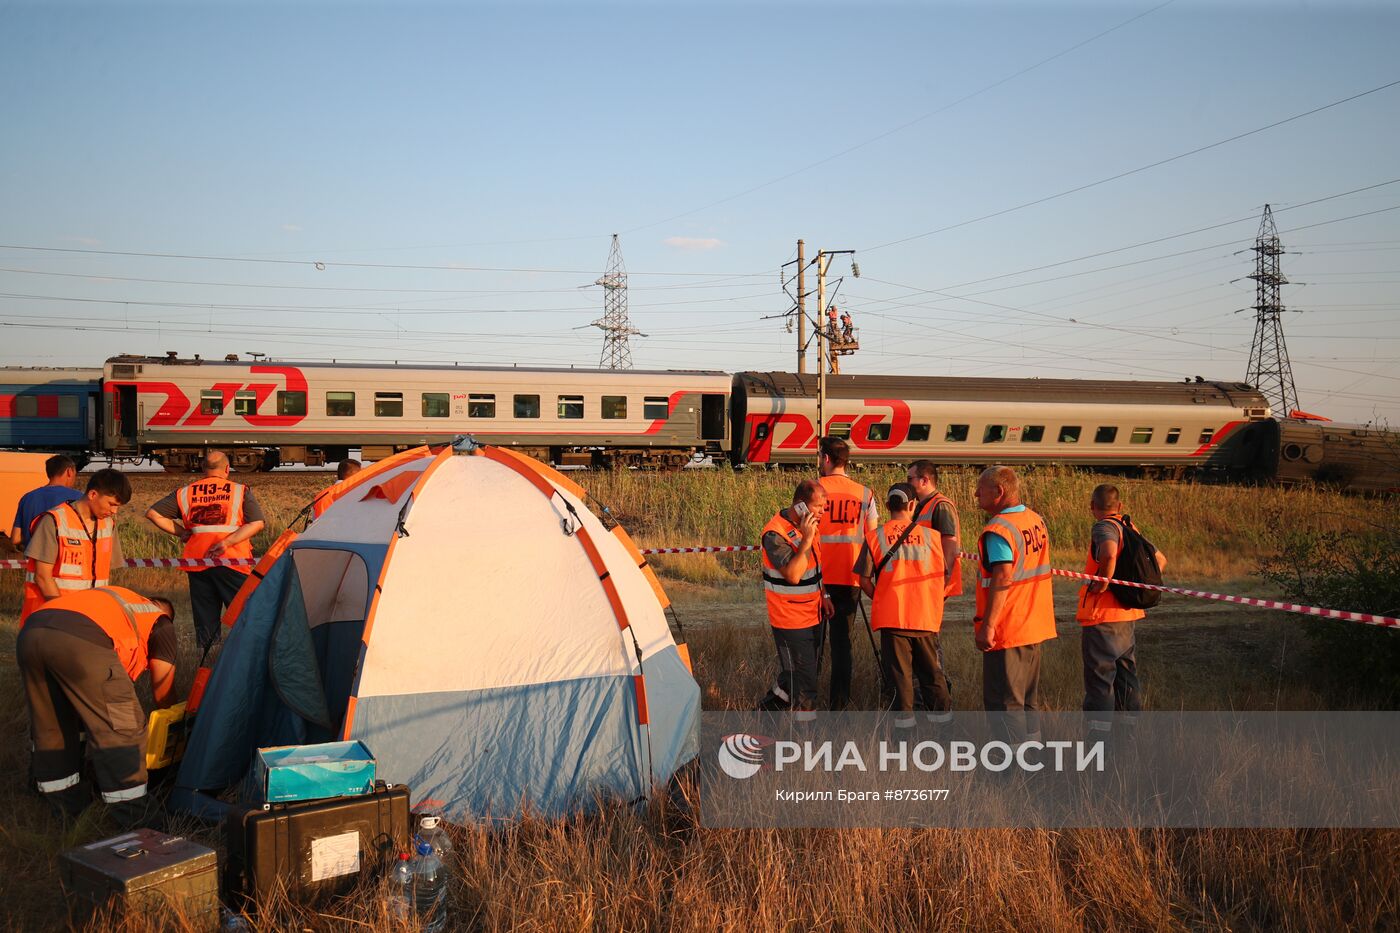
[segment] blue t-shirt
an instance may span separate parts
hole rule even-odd
[[[1002,563],[1014,563],[1014,554],[1009,544],[1001,536],[993,534],[983,534],[983,547],[987,566]],[[1025,505],[1018,505],[1001,510],[1000,514],[1026,511]]]
[[[75,501],[83,497],[83,493],[70,487],[45,485],[27,493],[20,499],[13,526],[19,528],[22,536],[21,550],[28,547],[30,527],[33,521],[46,512],[65,502]]]

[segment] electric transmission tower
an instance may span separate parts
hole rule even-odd
[[[1299,407],[1297,394],[1282,327],[1281,315],[1284,310],[1280,290],[1288,281],[1280,271],[1280,256],[1283,251],[1274,222],[1270,205],[1266,204],[1254,250],[1256,254],[1256,271],[1248,277],[1256,281],[1256,324],[1246,380],[1264,395],[1276,416],[1287,418]]]
[[[590,324],[604,332],[604,344],[600,359],[600,367],[611,369],[630,369],[632,365],[628,338],[632,335],[647,336],[629,324],[627,309],[627,275],[622,257],[618,235],[614,234],[605,274],[593,283],[604,288],[604,317]]]

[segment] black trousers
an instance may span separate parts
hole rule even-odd
[[[1003,736],[1007,741],[1020,742],[1028,736],[1038,736],[1040,729],[1039,679],[1041,666],[1042,643],[983,653],[983,697],[985,710],[997,715]]]
[[[1090,718],[1108,721],[1110,717],[1094,717],[1094,713],[1122,712],[1133,713],[1141,710],[1141,684],[1136,672],[1134,622],[1130,621],[1083,626],[1081,644],[1085,691],[1083,709],[1091,714]]]
[[[18,636],[16,653],[26,695],[33,748],[33,775],[44,794],[61,794],[79,786],[83,759],[79,730],[86,732],[98,787],[108,804],[139,799],[146,795],[146,717],[129,676],[114,651],[63,631],[48,629],[32,617]]]
[[[239,591],[248,576],[230,567],[215,567],[204,570],[188,573],[192,612],[196,635],[201,650],[219,638],[222,613]]]
[[[823,587],[833,603],[834,613],[827,623],[827,636],[831,659],[829,705],[830,710],[841,710],[849,705],[852,677],[852,644],[851,631],[854,626],[861,590],[856,586],[828,584]]]
[[[797,711],[810,711],[816,708],[818,684],[818,648],[822,635],[822,625],[798,629],[772,628],[779,664],[779,673],[775,684],[760,702],[759,708],[766,710],[791,709]]]
[[[946,712],[952,709],[951,700],[942,668],[938,633],[924,633],[916,634],[883,628],[880,632],[881,640],[881,657],[887,681],[892,687],[894,694],[892,709],[898,712],[913,712],[916,679],[923,709],[936,712]]]

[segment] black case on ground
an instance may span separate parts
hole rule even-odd
[[[237,808],[227,815],[224,828],[226,845],[225,890],[234,904],[245,898],[262,899],[280,887],[296,902],[309,902],[347,892],[363,877],[382,877],[390,860],[408,849],[412,829],[408,786],[377,783],[371,794]]]

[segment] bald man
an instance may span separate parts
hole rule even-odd
[[[230,467],[228,457],[220,450],[206,452],[201,464],[203,475],[200,479],[171,493],[148,510],[146,517],[161,531],[180,538],[184,543],[182,557],[201,559],[246,559],[248,563],[225,566],[187,568],[195,631],[201,647],[206,648],[218,639],[221,613],[237,593],[252,567],[252,538],[265,527],[264,516],[250,489],[229,479]]]
[[[1009,741],[1039,740],[1039,683],[1042,644],[1056,636],[1052,594],[1049,539],[1044,518],[1022,505],[1019,478],[1011,468],[998,466],[983,471],[976,486],[976,502],[989,518],[979,538],[979,575],[974,622],[976,646],[983,654],[983,697],[985,710],[1004,715],[1004,729]]]

